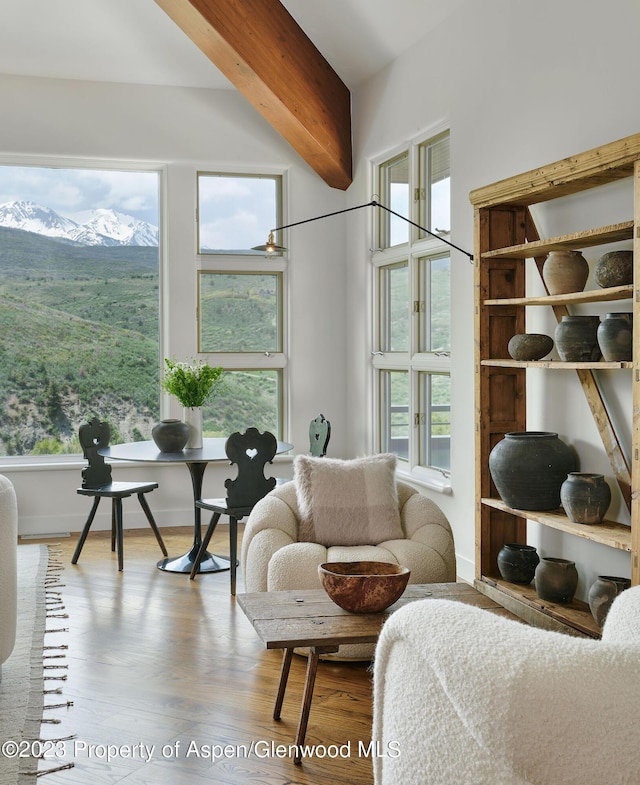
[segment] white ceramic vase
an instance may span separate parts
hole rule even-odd
[[[202,409],[199,407],[184,407],[183,412],[183,421],[189,425],[190,429],[189,438],[184,449],[198,449],[202,448],[203,444],[202,415]]]

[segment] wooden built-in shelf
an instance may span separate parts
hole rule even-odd
[[[620,550],[631,552],[631,527],[617,522],[606,520],[599,524],[583,524],[571,522],[560,507],[558,510],[541,512],[515,509],[505,504],[501,499],[491,498],[481,498],[483,504],[538,523],[559,530]]]
[[[631,362],[569,362],[547,358],[533,362],[510,359],[506,346],[513,335],[525,333],[529,306],[547,306],[558,322],[575,310],[592,311],[588,304],[601,304],[598,311],[629,311],[640,324],[640,134],[636,134],[475,190],[469,195],[474,208],[475,386],[476,587],[529,623],[599,638],[600,632],[585,602],[554,604],[539,600],[533,587],[506,583],[500,577],[496,557],[505,543],[525,542],[530,521],[617,551],[617,559],[628,560],[632,587],[640,584],[640,388],[640,364],[640,341],[633,341]],[[608,520],[592,525],[572,523],[561,508],[548,512],[513,509],[497,498],[489,468],[490,451],[505,433],[539,429],[546,419],[528,417],[527,393],[529,370],[572,371],[583,392],[622,499],[629,511],[630,525]],[[622,222],[543,239],[528,206],[553,201],[626,178],[633,178],[633,195],[625,211],[616,217]],[[600,255],[600,247],[633,249],[633,284],[557,295],[548,294],[542,273],[547,255],[553,251],[594,249],[592,255]],[[598,372],[607,371],[616,392],[632,393],[627,417],[618,425],[617,399],[607,400],[608,389],[599,385]],[[570,440],[580,426],[572,422],[567,436]],[[545,393],[533,387],[537,403]],[[607,194],[600,192],[592,198],[607,201]],[[626,432],[630,423],[630,445]]]
[[[535,623],[535,616],[540,622],[540,617],[546,617],[559,625],[558,629],[572,628],[582,635],[597,638],[601,637],[601,630],[594,620],[587,603],[574,599],[571,603],[563,604],[549,602],[538,597],[533,583],[526,585],[509,583],[501,579],[483,575],[474,585],[478,590],[499,601],[506,609],[513,610],[526,621]],[[551,623],[548,628],[555,629]],[[538,626],[547,626],[542,623]]]
[[[481,255],[483,259],[510,259],[533,258],[545,256],[551,251],[568,249],[575,250],[633,239],[633,233],[634,221],[630,221],[574,233],[544,240],[538,240],[485,252]]]
[[[531,368],[538,368],[560,370],[606,370],[631,369],[634,364],[630,361],[602,361],[584,362],[553,360],[531,361],[521,361],[509,359],[486,359],[481,361],[481,365],[496,367]]]
[[[484,306],[503,306],[507,305],[530,306],[542,306],[569,305],[633,299],[633,285],[625,285],[558,295],[547,295],[494,299],[488,299],[483,301]]]

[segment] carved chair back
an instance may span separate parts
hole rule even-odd
[[[310,450],[310,454],[315,457],[325,457],[331,433],[331,426],[329,421],[325,418],[323,414],[320,414],[310,422],[309,430]]]
[[[105,462],[104,457],[98,453],[98,449],[109,447],[110,429],[108,423],[100,421],[96,416],[79,428],[79,439],[83,450],[83,454],[88,462],[88,466],[82,469],[82,487],[91,488],[107,485],[111,482],[111,466]]]
[[[276,479],[264,477],[264,468],[267,463],[271,463],[277,451],[277,441],[274,435],[267,431],[260,433],[255,427],[250,427],[242,434],[238,432],[232,434],[228,437],[225,447],[226,454],[232,464],[237,464],[238,472],[236,479],[227,479],[225,483],[227,490],[226,504],[228,508],[250,508],[276,486]]]

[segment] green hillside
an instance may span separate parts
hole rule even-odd
[[[158,248],[141,247],[85,247],[16,230],[0,228],[0,453],[15,454],[68,451],[78,452],[77,427],[94,413],[111,422],[115,438],[149,438],[151,427],[159,419],[158,370]]]

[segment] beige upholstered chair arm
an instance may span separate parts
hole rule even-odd
[[[640,646],[640,586],[625,591],[617,597],[607,616],[602,633],[602,641],[612,644],[628,644]]]
[[[640,718],[640,645],[623,646],[537,629],[458,602],[439,600],[427,600],[407,605],[392,616],[385,625],[375,654],[373,739],[382,751],[389,750],[392,754],[374,759],[375,784],[436,782],[440,785],[458,785],[469,782],[502,785],[617,785],[633,782],[629,772],[636,772],[637,729]]]
[[[16,494],[12,482],[6,477],[0,474],[0,669],[3,662],[8,659],[14,648],[16,632],[17,616],[17,529],[18,518]]]
[[[254,507],[246,522],[242,542],[240,562],[245,582],[245,591],[267,591],[267,569],[270,558],[278,550],[288,544],[296,542],[298,525],[295,512],[282,496],[281,489],[277,489],[258,502]],[[247,567],[248,561],[251,566]]]
[[[443,564],[439,570],[441,576],[439,581],[456,581],[456,561],[453,534],[448,520],[440,508],[429,498],[417,492],[412,492],[404,501],[401,507],[401,522],[407,538],[415,542],[420,542],[441,558]],[[399,482],[400,498],[403,502],[402,484]]]

